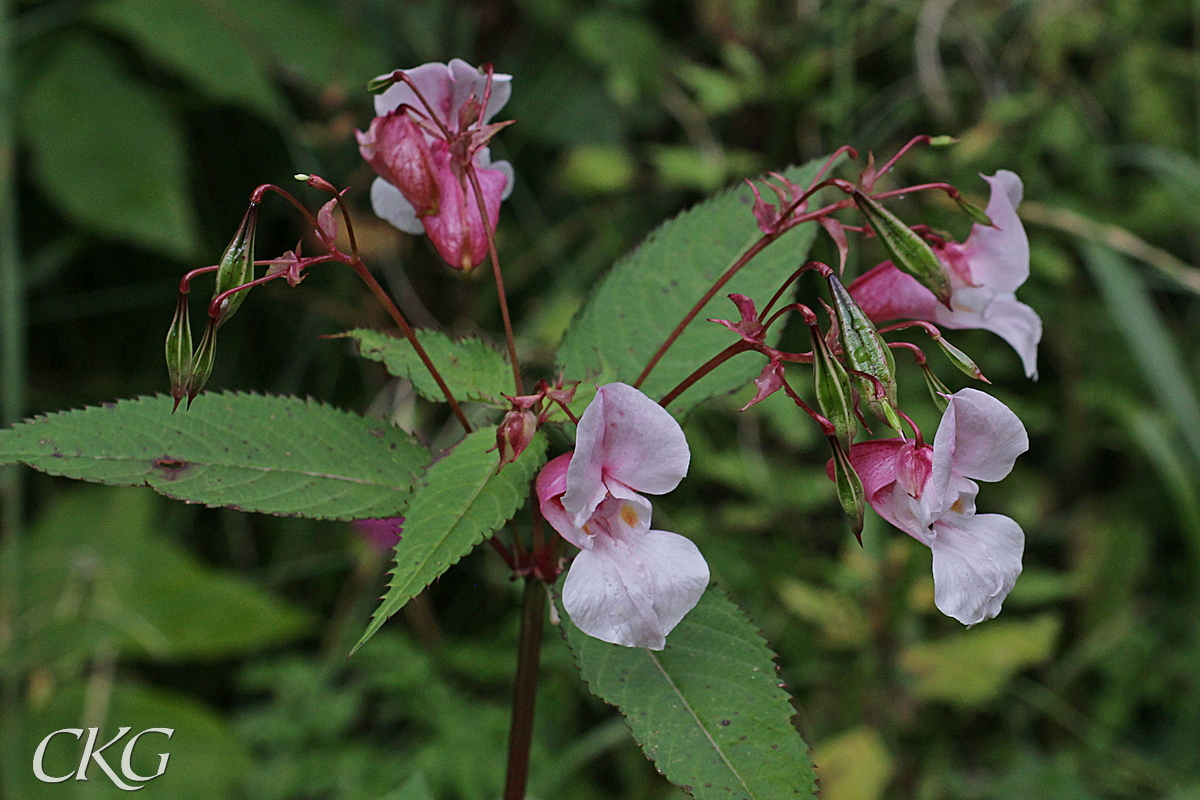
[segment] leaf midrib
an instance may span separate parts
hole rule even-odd
[[[291,469],[283,467],[269,467],[229,463],[213,460],[190,459],[179,457],[177,459],[188,465],[244,470],[338,480],[350,483],[396,489],[406,489],[407,485],[400,485],[333,473],[326,473],[309,470]],[[82,454],[60,455],[56,456],[42,452],[26,454],[15,451],[8,451],[8,456],[22,462],[49,459],[55,462],[61,461],[84,460],[138,464],[154,461],[148,457],[98,456]],[[184,479],[189,476],[180,475],[178,479]],[[168,454],[165,458],[175,458]],[[151,467],[147,472],[153,471]]]
[[[661,661],[653,651],[646,649],[644,652],[659,671],[664,679],[683,705],[687,712],[693,719],[697,727],[703,734],[728,769],[751,798],[759,796],[751,788],[744,779],[711,734],[682,692],[661,663]]]

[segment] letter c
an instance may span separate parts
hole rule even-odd
[[[74,776],[74,771],[63,777],[55,777],[49,776],[44,772],[43,763],[46,748],[50,740],[56,735],[63,733],[68,733],[74,735],[78,741],[85,732],[81,729],[61,729],[50,734],[41,741],[35,751],[32,764],[34,773],[38,780],[47,783],[59,783],[67,780]]]

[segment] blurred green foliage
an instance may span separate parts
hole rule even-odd
[[[161,350],[179,276],[220,256],[255,185],[314,171],[352,190],[363,250],[413,320],[461,335],[499,331],[491,283],[450,275],[427,244],[372,220],[353,135],[372,115],[364,81],[391,68],[459,57],[514,74],[513,119],[493,147],[516,165],[517,187],[502,216],[498,238],[525,359],[548,374],[553,345],[601,273],[663,219],[740,177],[821,156],[846,143],[886,155],[915,133],[954,134],[956,146],[918,152],[901,164],[902,180],[948,180],[981,201],[980,173],[1010,168],[1024,177],[1034,274],[1020,293],[1046,320],[1038,383],[1026,383],[1013,353],[987,332],[952,333],[1028,425],[1033,446],[1004,484],[984,487],[984,509],[1013,515],[1028,533],[1026,567],[999,620],[965,632],[933,610],[928,551],[870,515],[862,549],[849,537],[824,472],[825,444],[794,406],[765,402],[756,416],[733,414],[742,396],[707,406],[688,420],[695,470],[655,519],[696,539],[723,586],[747,608],[774,646],[830,798],[1172,798],[1200,797],[1200,423],[1198,419],[1200,187],[1200,9],[1184,1],[704,0],[476,0],[17,0],[13,25],[19,93],[18,189],[30,317],[30,413],[166,390]],[[410,605],[352,660],[344,659],[383,588],[385,561],[340,524],[260,517],[168,503],[144,490],[89,490],[30,472],[24,639],[2,664],[27,676],[27,737],[88,719],[176,726],[193,737],[145,797],[364,798],[495,797],[501,778],[518,593],[491,553],[476,552]],[[211,387],[301,394],[408,422],[432,411],[398,403],[380,365],[349,357],[345,341],[319,337],[385,321],[353,277],[330,270],[292,290],[274,285],[250,298],[227,327]],[[675,797],[606,706],[586,695],[560,639],[548,635],[531,786],[539,798]],[[266,206],[259,231],[263,253],[292,248],[301,230],[283,203]],[[965,236],[968,225],[951,207],[926,197],[895,208]],[[901,362],[902,401],[921,409],[921,376]],[[28,796],[67,797],[75,788],[28,783]],[[879,251],[852,251],[850,270],[872,267]],[[931,353],[946,381],[958,376]]]

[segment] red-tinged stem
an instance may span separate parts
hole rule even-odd
[[[536,477],[530,484],[530,505],[532,520],[531,528],[533,557],[535,562],[541,556],[545,546],[544,528],[539,510],[540,506],[536,490]],[[536,563],[532,565],[536,568]]]
[[[210,303],[208,310],[208,314],[211,318],[215,319],[220,316],[221,307],[228,298],[239,292],[248,290],[256,286],[264,284],[275,279],[285,277],[283,272],[270,275],[266,275],[246,283],[227,290],[216,296]]]
[[[897,408],[896,410],[897,414],[905,420],[913,431],[916,442],[916,446],[919,448],[924,447],[924,440],[920,429],[910,417],[902,411]],[[902,430],[901,432],[900,432],[903,437]]]
[[[913,352],[917,366],[924,366],[927,362],[927,358],[921,349],[913,343],[900,341],[901,342],[891,342],[887,343],[888,347],[895,349],[906,349]]]
[[[359,257],[355,234],[351,217],[343,196],[346,190],[338,190],[326,180],[317,175],[309,175],[307,181],[309,185],[331,195],[336,201],[345,225],[351,248],[352,257]]]
[[[699,313],[736,274],[747,263],[767,246],[779,237],[780,233],[768,233],[756,241],[748,250],[743,253],[693,306],[654,354],[633,384],[634,388],[639,388],[657,364],[686,328],[696,317]]]
[[[494,238],[494,233],[489,220],[484,197],[473,163],[468,163],[464,169],[472,187],[484,228],[489,249],[489,253],[498,294],[498,300],[505,332],[507,346],[513,373],[516,395],[523,395],[524,391],[519,361],[517,355],[504,284]]]
[[[836,149],[830,156],[822,167],[814,177],[813,182],[814,185],[823,177],[842,154],[849,154],[851,159],[857,159],[858,153],[856,149],[848,145],[843,145]]]
[[[218,270],[221,266],[218,264],[195,269],[187,273],[181,280],[179,290],[180,294],[187,295],[190,291],[190,282],[197,276]]]
[[[444,140],[448,142],[453,138],[453,134],[449,130],[446,125],[438,116],[433,108],[414,81],[402,70],[396,70],[392,76],[399,75],[401,80],[409,86],[422,104],[429,116],[438,127]]]
[[[579,420],[566,403],[560,400],[556,399],[554,401],[565,413],[572,422],[577,425],[579,424]]]
[[[934,341],[943,337],[939,329],[930,322],[918,320],[912,320],[889,325],[879,329],[878,333],[892,332],[915,327],[921,327]]]
[[[808,261],[791,274],[788,279],[784,282],[772,297],[759,314],[758,319],[760,323],[764,320],[774,305],[780,298],[789,286],[801,276],[805,272],[811,269],[816,269],[821,262],[812,261]]]
[[[733,356],[746,351],[754,349],[753,345],[744,341],[738,341],[726,348],[699,367],[659,401],[660,406],[665,407],[692,385]]]
[[[810,308],[801,303],[794,303],[783,307],[773,314],[764,324],[764,328],[768,329],[783,315],[790,311],[796,311],[801,312],[804,317],[807,324],[815,324],[816,317]]]
[[[891,170],[901,157],[907,153],[910,149],[918,144],[926,144],[932,141],[932,137],[925,135],[921,135],[913,138],[896,152],[875,174],[875,178],[877,179]]]
[[[935,182],[905,187],[871,195],[872,199],[878,200],[897,196],[901,196],[920,191],[937,190],[943,191],[954,200],[960,197],[960,192],[950,184],[942,182]]]
[[[518,656],[509,739],[504,800],[525,800],[540,660],[543,624],[546,611],[546,587],[540,579],[530,575],[525,577],[525,587],[522,604]]]
[[[784,378],[782,384],[786,394],[792,399],[794,403],[806,413],[821,427],[823,434],[827,437],[836,439],[836,429],[830,421],[826,417],[809,407]]]
[[[513,542],[513,550],[514,558],[511,566],[514,580],[519,575],[528,574],[528,567],[530,560],[523,540],[510,521],[509,529]]]
[[[506,564],[510,570],[516,570],[516,562],[513,555],[505,545],[497,537],[493,536],[488,539],[489,543]]]
[[[263,195],[267,192],[272,192],[279,195],[285,199],[304,217],[307,224],[313,230],[319,229],[318,223],[310,211],[292,195],[280,187],[273,184],[264,184],[256,188],[251,196],[251,203],[256,204],[261,202]]]
[[[387,292],[383,289],[360,259],[356,257],[345,257],[345,261],[338,259],[352,268],[366,284],[400,329],[442,392],[450,406],[453,413],[466,432],[470,433],[472,428],[454,396],[418,339],[414,331]]]

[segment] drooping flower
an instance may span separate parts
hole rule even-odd
[[[951,284],[951,309],[941,304],[930,290],[888,261],[863,274],[848,287],[849,293],[874,322],[902,319],[924,320],[949,328],[965,329],[980,328],[994,332],[1010,344],[1020,357],[1027,377],[1037,377],[1036,353],[1042,330],[1041,320],[1033,309],[1015,299],[1015,290],[1028,279],[1030,254],[1028,240],[1016,210],[1022,198],[1023,188],[1020,178],[1012,171],[1000,170],[992,177],[983,176],[992,188],[986,212],[993,225],[974,224],[965,243],[950,242],[932,247],[946,268]]]
[[[1020,572],[1025,535],[1017,522],[1004,515],[975,513],[976,480],[997,481],[1009,474],[1018,455],[1028,449],[1028,436],[1018,417],[995,398],[973,389],[963,389],[951,396],[931,447],[900,438],[857,443],[850,449],[850,461],[863,482],[868,502],[883,518],[932,549],[936,608],[968,626],[996,616]]]
[[[596,638],[619,645],[663,649],[666,635],[697,604],[709,581],[709,569],[697,547],[687,538],[674,533],[650,529],[651,503],[639,493],[662,494],[674,489],[687,472],[690,456],[684,433],[669,413],[636,389],[620,382],[602,386],[578,423],[576,449],[547,463],[535,485],[542,515],[568,541],[580,548],[570,567],[563,588],[563,605],[577,628]]]
[[[444,260],[454,268],[468,270],[478,265],[488,253],[486,233],[472,186],[463,171],[464,163],[472,164],[479,181],[491,230],[495,230],[501,202],[512,190],[514,174],[510,163],[503,161],[492,163],[486,143],[500,126],[487,124],[511,95],[511,75],[486,74],[457,58],[448,64],[430,63],[403,72],[420,91],[420,97],[407,82],[397,81],[374,99],[376,115],[367,131],[357,133],[361,153],[379,176],[371,186],[372,204],[376,214],[399,229],[412,234],[427,233]],[[481,107],[487,94],[487,108]]]

